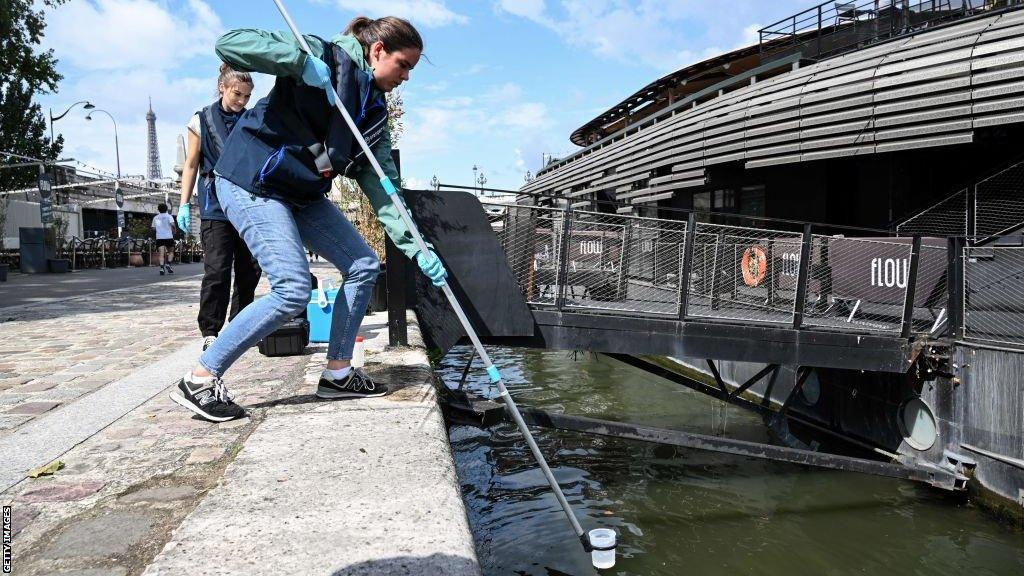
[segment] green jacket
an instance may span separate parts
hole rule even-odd
[[[306,56],[291,33],[251,29],[236,29],[225,34],[216,42],[216,54],[236,70],[263,73],[281,77],[289,77],[301,83]],[[418,250],[410,232],[380,182],[372,167],[366,162],[353,177],[370,202],[385,231],[399,249],[410,258],[414,258]],[[372,148],[373,153],[387,176],[395,183],[399,183],[399,175],[391,155],[392,144],[389,130],[385,129],[383,136]],[[351,36],[338,35],[330,40],[340,47],[365,71],[372,70],[363,55],[362,48],[357,39]],[[306,39],[314,56],[323,59],[323,46],[317,38],[307,35]],[[382,93],[375,88],[374,99]]]

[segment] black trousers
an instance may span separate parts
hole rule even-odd
[[[204,276],[202,281],[198,324],[203,336],[217,336],[224,324],[230,301],[230,320],[254,300],[254,292],[261,274],[261,270],[244,242],[230,222],[204,219],[201,223],[201,237],[204,253]],[[231,289],[232,268],[235,276],[233,293]]]

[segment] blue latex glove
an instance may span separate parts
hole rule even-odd
[[[330,69],[322,60],[311,55],[307,54],[302,73],[302,80],[307,85],[320,88],[324,90],[331,105],[334,106],[333,85],[331,81]]]
[[[436,286],[440,287],[446,284],[447,272],[440,260],[431,249],[426,255],[421,251],[416,254],[416,262],[426,276],[430,278],[432,283]]]
[[[190,205],[180,205],[177,213],[176,220],[177,225],[182,231],[187,232],[190,230],[191,224],[191,209]]]

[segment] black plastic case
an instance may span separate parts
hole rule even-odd
[[[296,318],[287,322],[258,343],[258,349],[261,354],[270,357],[302,355],[309,342],[309,322],[303,318]]]

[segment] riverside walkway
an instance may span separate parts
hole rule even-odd
[[[198,355],[200,343],[195,323],[199,278],[192,277],[39,304],[4,308],[0,331],[0,451],[5,455],[0,475],[0,504],[12,507],[12,565],[15,574],[427,574],[479,574],[479,569],[429,365],[412,317],[409,348],[385,349],[387,330],[384,315],[368,315],[361,330],[367,341],[367,371],[393,389],[385,398],[323,403],[311,395],[325,356],[325,345],[311,345],[304,356],[268,359],[252,349],[233,366],[227,384],[238,402],[251,409],[251,418],[218,425],[198,420],[168,400],[167,392]],[[27,479],[27,470],[57,460],[64,464],[54,475]],[[313,264],[314,272],[326,278],[327,268]]]

